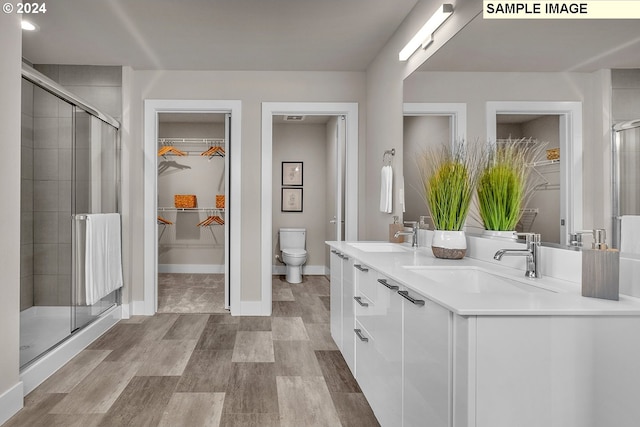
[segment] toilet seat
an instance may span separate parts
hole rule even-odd
[[[283,255],[284,255],[295,258],[298,257],[302,257],[306,256],[307,252],[306,250],[302,249],[293,249],[289,248],[291,249],[286,249],[282,250]]]

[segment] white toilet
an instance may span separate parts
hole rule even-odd
[[[307,253],[305,249],[306,233],[306,229],[302,228],[282,228],[279,230],[280,240],[280,247],[282,254],[282,260],[286,265],[286,281],[290,283],[300,283],[302,280],[301,267],[306,261],[307,257]]]

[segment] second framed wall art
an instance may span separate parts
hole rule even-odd
[[[282,188],[281,193],[281,202],[282,200],[281,211],[284,212],[303,212],[303,188]]]

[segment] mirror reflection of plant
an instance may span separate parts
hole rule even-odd
[[[530,164],[541,159],[542,152],[547,143],[540,143],[530,138],[508,139],[487,150],[489,154],[481,170],[478,181],[477,194],[478,212],[486,230],[507,231],[514,231],[522,215],[523,210],[533,193],[535,183],[531,176],[531,169]]]
[[[482,155],[477,143],[470,147],[463,143],[459,143],[452,149],[447,143],[438,148],[425,149],[417,158],[417,162],[421,177],[423,188],[423,196],[431,214],[436,230],[460,231],[464,226],[476,185],[479,166]]]

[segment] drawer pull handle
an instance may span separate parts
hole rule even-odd
[[[403,297],[411,302],[416,305],[424,306],[425,305],[425,301],[424,300],[416,299],[412,297],[408,294],[408,291],[398,291],[398,295],[399,294]]]
[[[349,258],[349,257],[343,254],[341,254],[341,258],[344,260],[348,260]]]
[[[368,272],[369,270],[369,269],[365,267],[361,267],[363,266],[359,264],[354,264],[354,267],[359,270],[363,272]]]
[[[368,338],[363,335],[361,329],[354,329],[355,334],[357,335],[360,340],[364,342],[368,342],[369,340]]]
[[[367,303],[362,301],[360,296],[354,296],[354,300],[361,306],[363,307],[367,307],[370,305]]]
[[[399,288],[398,286],[389,284],[386,279],[378,279],[377,281],[386,287],[391,290],[398,290]]]
[[[332,248],[331,253],[336,254],[338,254],[338,250],[337,252],[334,248],[333,250]]]

